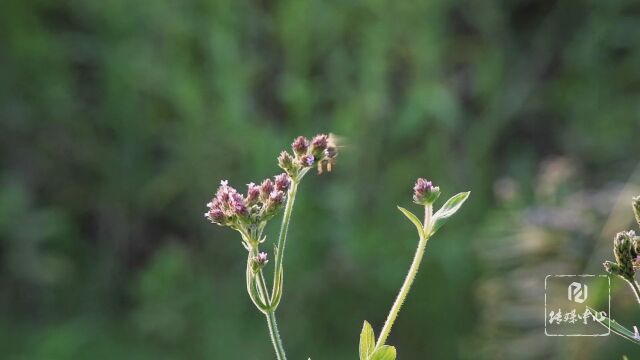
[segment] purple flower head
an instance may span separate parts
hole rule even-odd
[[[415,203],[425,205],[433,203],[437,198],[440,194],[439,187],[433,186],[432,182],[427,180],[423,178],[418,178],[413,188],[414,192],[413,199]]]
[[[276,190],[275,190],[271,192],[269,196],[269,201],[274,204],[280,204],[283,202],[284,196],[284,192]]]
[[[274,186],[271,180],[269,179],[265,179],[260,186],[260,190],[261,198],[264,200],[268,199],[270,193],[274,190]]]
[[[309,154],[305,155],[303,155],[300,159],[300,164],[304,167],[309,167],[313,165],[315,159],[313,155]]]
[[[281,173],[283,174],[277,175],[275,177],[275,182],[274,180],[275,185],[275,189],[281,191],[285,191],[289,188],[290,184],[290,180],[289,176],[285,173]]]
[[[218,208],[213,208],[204,214],[205,218],[207,218],[211,223],[215,223],[219,225],[223,225],[224,224],[225,216],[222,210]]]
[[[431,191],[433,189],[433,185],[432,182],[427,180],[423,178],[418,178],[414,186],[414,191],[416,195],[418,195],[426,193],[427,191]]]
[[[320,134],[315,136],[312,140],[311,145],[311,153],[318,157],[323,154],[323,151],[327,148],[328,140],[328,136],[324,134]]]
[[[224,203],[228,203],[230,199],[231,195],[237,193],[236,189],[228,185],[228,181],[227,180],[223,180],[220,184],[221,184],[218,189],[216,193],[216,197],[220,202]]]
[[[236,192],[231,195],[231,197],[230,206],[235,214],[236,215],[240,216],[245,215],[247,211],[243,196],[240,194]]]
[[[299,156],[303,155],[307,152],[309,145],[309,140],[303,136],[299,136],[294,140],[292,144],[292,148],[294,153]]]
[[[213,209],[220,209],[222,204],[218,198],[214,198],[206,205],[210,210]]]
[[[255,204],[259,197],[260,193],[260,187],[256,186],[252,181],[251,183],[247,184],[248,190],[247,188],[246,204],[250,206],[251,205]]]

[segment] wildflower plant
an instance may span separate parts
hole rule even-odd
[[[427,242],[444,224],[447,220],[457,212],[469,196],[471,192],[462,192],[450,198],[437,212],[433,213],[433,205],[440,195],[440,189],[425,179],[420,178],[415,182],[413,199],[415,203],[424,207],[424,221],[420,221],[417,216],[405,208],[398,206],[398,208],[416,227],[419,237],[417,248],[407,275],[393,304],[377,340],[371,325],[365,320],[360,336],[359,351],[360,360],[394,360],[396,356],[396,348],[386,344],[387,338],[414,281],[423,258]]]
[[[614,238],[613,247],[613,252],[615,261],[605,261],[603,264],[604,268],[609,274],[618,276],[627,282],[635,296],[635,300],[640,304],[640,286],[635,278],[635,274],[640,268],[640,237],[632,230],[618,232]],[[640,335],[636,332],[632,332],[612,319],[605,317],[602,324],[610,328],[611,331],[639,345],[640,345]],[[633,198],[631,203],[636,221],[640,227],[640,195]]]
[[[246,284],[248,295],[257,308],[265,315],[277,359],[284,360],[286,356],[277,325],[275,313],[282,297],[284,273],[283,268],[284,253],[288,229],[299,184],[308,171],[315,167],[321,174],[325,169],[330,171],[337,155],[337,148],[333,137],[321,134],[309,140],[301,135],[292,142],[292,154],[284,150],[278,157],[278,166],[285,171],[272,179],[265,179],[258,185],[250,182],[247,186],[246,195],[240,193],[225,180],[221,181],[214,198],[206,205],[208,209],[204,215],[211,223],[230,228],[240,233],[242,244],[247,251]],[[266,242],[266,237],[263,233],[266,226],[284,207],[284,212],[278,238],[273,250],[273,285],[269,288],[263,271],[269,262],[267,253],[260,250],[260,246]]]
[[[299,184],[306,174],[314,168],[320,173],[331,170],[337,155],[337,148],[334,137],[321,134],[313,137],[311,141],[301,136],[296,138],[291,145],[292,152],[283,151],[278,157],[278,166],[285,171],[272,179],[265,179],[258,185],[250,182],[247,186],[246,195],[240,193],[225,180],[221,181],[214,198],[207,205],[208,211],[203,215],[212,223],[230,228],[240,233],[242,244],[247,251],[246,280],[247,293],[254,304],[265,316],[277,359],[286,360],[286,355],[277,325],[275,313],[282,297],[284,272],[283,261],[288,229]],[[415,278],[423,256],[427,242],[452,215],[456,213],[469,196],[469,192],[460,193],[450,198],[437,212],[433,213],[433,205],[440,195],[440,189],[421,177],[415,182],[413,199],[416,204],[424,207],[424,221],[422,222],[410,211],[401,207],[397,207],[416,227],[419,236],[418,247],[407,276],[393,305],[379,336],[376,342],[372,327],[365,320],[360,339],[360,360],[393,360],[397,357],[395,348],[385,344],[394,322]],[[263,233],[266,225],[284,208],[279,235],[273,251],[273,283],[269,289],[264,272],[270,262],[267,253],[261,250],[260,246],[266,242],[266,237]]]

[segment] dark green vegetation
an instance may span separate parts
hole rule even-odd
[[[519,358],[565,354],[584,348],[574,342],[543,337],[540,299],[532,300],[530,323],[500,322],[491,306],[532,297],[500,298],[499,285],[529,274],[541,282],[555,258],[575,273],[601,273],[601,255],[590,261],[596,243],[609,255],[612,233],[600,236],[614,202],[570,202],[571,195],[607,189],[606,197],[617,198],[620,183],[631,179],[640,155],[640,7],[635,1],[278,1],[210,1],[124,0],[94,1],[2,0],[0,14],[0,359],[93,359],[273,359],[263,321],[247,299],[244,286],[244,251],[236,234],[208,224],[201,216],[221,177],[239,184],[276,174],[276,157],[295,135],[331,131],[343,137],[344,146],[331,176],[315,176],[302,184],[287,246],[287,281],[279,321],[291,359],[357,359],[357,335],[365,318],[379,331],[415,248],[415,231],[398,212],[396,204],[412,209],[411,190],[414,178],[422,175],[446,186],[445,199],[458,189],[472,189],[473,199],[426,248],[425,263],[388,341],[399,348],[398,359]],[[579,206],[583,224],[577,231],[551,229],[541,253],[498,251],[506,245],[521,245],[527,216],[536,209],[564,208],[566,203]],[[597,348],[623,349],[624,339],[604,338],[590,342],[598,347],[578,358],[599,358]],[[626,304],[620,304],[615,318],[631,326],[634,318],[622,316]],[[526,241],[539,241],[545,223],[533,222],[538,231]],[[539,165],[562,155],[559,167]],[[568,244],[561,253],[554,244]],[[267,229],[272,241],[276,228]],[[638,313],[633,303],[628,314]]]

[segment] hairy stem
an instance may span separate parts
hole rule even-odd
[[[393,305],[389,313],[385,323],[378,338],[375,348],[377,349],[384,345],[399,312],[406,297],[415,278],[424,254],[427,241],[431,232],[432,224],[432,205],[426,205],[425,208],[424,233],[420,238],[416,252],[408,273]]]
[[[274,309],[278,306],[279,300],[281,298],[282,286],[281,282],[283,278],[282,273],[282,265],[288,229],[289,224],[297,191],[298,184],[298,180],[292,180],[285,207],[277,244],[277,252],[274,267],[274,273],[272,293],[271,302]]]
[[[257,278],[255,280],[259,293],[263,299],[266,305],[270,308],[271,306],[269,299],[269,293],[264,276],[264,275],[261,268],[256,274]]]
[[[279,333],[275,315],[275,311],[271,308],[266,314],[267,321],[271,338],[276,354],[278,360],[286,360],[286,356]]]

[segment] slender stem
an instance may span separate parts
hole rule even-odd
[[[286,356],[279,333],[275,315],[275,309],[278,305],[282,290],[282,265],[288,228],[297,191],[298,181],[292,180],[284,212],[277,244],[277,252],[275,260],[273,285],[270,303],[270,308],[266,315],[268,325],[271,338],[276,354],[278,360],[286,360]],[[259,286],[264,288],[265,295],[268,292],[262,270],[260,274]]]
[[[286,360],[286,357],[282,341],[280,337],[275,314],[275,310],[272,305],[269,301],[269,295],[265,280],[264,275],[261,269],[259,269],[256,275],[257,276],[256,283],[260,293],[266,300],[268,308],[264,311],[267,321],[269,331],[273,346],[278,360]]]
[[[425,208],[424,236],[421,236],[418,245],[414,258],[407,275],[396,299],[389,313],[386,321],[381,331],[375,347],[377,349],[384,345],[399,312],[406,297],[415,278],[421,262],[429,235],[431,231],[432,205],[427,205]]]
[[[278,329],[274,310],[269,310],[266,314],[267,321],[271,338],[276,354],[278,360],[286,360],[286,356],[279,333]]]
[[[285,207],[277,244],[277,252],[274,267],[274,273],[272,293],[272,306],[277,307],[279,301],[274,301],[280,298],[280,294],[276,292],[282,292],[282,284],[277,285],[282,279],[281,273],[282,269],[282,265],[287,236],[288,228],[295,200],[299,180],[292,180]]]
[[[271,306],[268,288],[267,289],[265,278],[262,269],[258,270],[257,275],[258,279],[256,281],[259,290],[263,295],[265,299],[264,301],[266,302],[267,306]]]
[[[424,234],[427,239],[429,238],[432,226],[433,207],[430,203],[429,205],[425,206],[425,218],[423,226]]]

